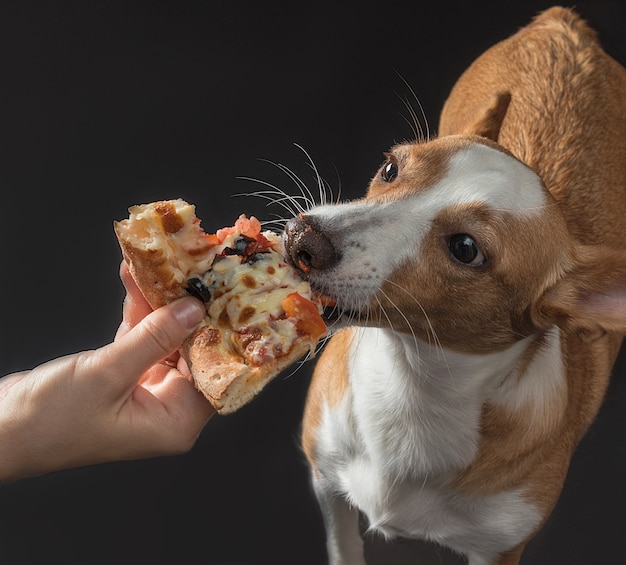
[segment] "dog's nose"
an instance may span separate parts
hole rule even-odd
[[[340,260],[341,255],[329,238],[321,232],[313,218],[302,214],[287,222],[285,229],[285,246],[288,256],[296,267],[306,274],[312,269],[323,271],[331,268]]]

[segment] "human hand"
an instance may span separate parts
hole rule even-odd
[[[127,291],[121,323],[114,342],[97,349],[56,359],[27,371],[0,378],[0,482],[76,466],[185,452],[192,447],[205,424],[214,412],[210,404],[194,386],[185,362],[176,352],[204,316],[204,306],[194,298],[185,298],[152,312],[123,264],[120,272]]]

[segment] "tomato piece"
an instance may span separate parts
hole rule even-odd
[[[256,217],[252,216],[248,219],[245,214],[240,215],[235,224],[236,231],[239,231],[241,234],[254,239],[259,235],[261,230],[261,226],[260,222]]]
[[[326,295],[321,294],[317,293],[313,293],[315,298],[322,306],[327,307],[333,307],[337,306],[337,304],[336,300]]]
[[[234,227],[224,227],[226,228],[222,228],[218,229],[215,235],[218,240],[220,244],[224,242],[227,237],[232,234],[236,231]]]
[[[316,340],[325,334],[327,330],[326,325],[319,313],[317,306],[312,302],[299,294],[294,292],[285,297],[281,303],[281,306],[288,317],[296,319],[296,328],[300,331],[310,336]]]
[[[216,234],[205,234],[204,238],[205,238],[207,245],[212,246],[210,247],[214,246],[219,245],[220,241]]]
[[[260,232],[256,237],[256,242],[254,248],[254,252],[260,252],[267,251],[272,248],[270,241]]]
[[[261,229],[261,223],[256,217],[252,216],[249,219],[245,214],[241,214],[236,221],[234,226],[218,229],[215,235],[220,243],[223,243],[228,236],[237,233],[255,239],[260,235]]]

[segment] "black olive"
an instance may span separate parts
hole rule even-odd
[[[198,277],[192,277],[187,280],[187,284],[186,291],[193,296],[205,302],[209,302],[211,298],[211,292]]]
[[[234,248],[230,247],[224,248],[223,253],[226,255],[231,255],[246,256],[246,250],[249,244],[255,242],[256,240],[247,236],[243,235],[236,240],[235,239]]]
[[[268,251],[258,251],[253,253],[246,257],[246,263],[250,264],[254,264],[255,263],[264,257],[262,256],[271,253]]]

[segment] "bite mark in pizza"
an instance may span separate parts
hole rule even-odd
[[[323,307],[320,299],[284,257],[284,249],[280,235],[270,231],[263,231],[257,218],[241,215],[232,227],[222,228],[211,234],[205,233],[192,205],[181,199],[156,202],[130,207],[128,219],[114,223],[115,232],[132,275],[151,306],[157,308],[189,293],[203,301],[207,309],[205,320],[183,346],[182,353],[188,364],[197,387],[221,414],[232,413],[250,401],[278,374],[308,354],[312,354],[327,330],[321,314]]]

